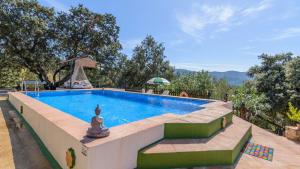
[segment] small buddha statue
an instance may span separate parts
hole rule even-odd
[[[95,112],[96,116],[92,117],[91,124],[91,128],[88,128],[87,132],[87,136],[90,137],[95,138],[99,138],[108,136],[110,133],[108,128],[104,127],[103,123],[103,119],[100,115],[101,110],[98,104],[95,110]]]

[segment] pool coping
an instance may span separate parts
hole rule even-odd
[[[136,137],[141,134],[145,136],[148,134],[152,135],[148,140],[143,142],[150,142],[142,144],[148,144],[155,139],[160,139],[163,135],[162,131],[165,123],[177,122],[184,123],[193,123],[198,116],[209,116],[207,123],[232,112],[232,110],[225,107],[227,103],[221,101],[206,99],[191,98],[171,96],[162,96],[165,97],[170,97],[188,99],[210,101],[208,103],[201,105],[202,109],[182,115],[178,115],[171,113],[160,115],[125,124],[113,127],[110,128],[110,136],[99,139],[86,138],[86,132],[90,125],[90,124],[76,117],[50,106],[21,92],[9,92],[9,98],[12,97],[14,101],[16,99],[21,103],[13,104],[17,110],[21,112],[20,104],[27,108],[27,111],[32,111],[38,114],[39,117],[48,121],[54,125],[74,139],[79,143],[82,144],[81,152],[83,155],[83,151],[87,151],[88,156],[97,153],[101,147],[105,147],[121,140],[125,141]],[[121,89],[101,88],[101,90],[108,90],[131,93],[135,93],[137,92],[129,92]],[[156,94],[136,93],[139,94],[158,96]],[[100,90],[96,89],[84,89],[86,90]],[[146,145],[138,145],[140,148]],[[69,90],[58,90],[61,91],[71,91]],[[131,151],[136,151],[133,147]],[[60,164],[62,165],[61,159]]]
[[[171,113],[164,114],[128,123],[121,125],[115,126],[110,128],[110,136],[105,138],[97,139],[90,139],[86,137],[86,132],[90,124],[78,118],[44,103],[27,95],[22,92],[10,92],[8,93],[23,100],[23,103],[28,106],[40,113],[40,115],[52,122],[56,125],[81,142],[87,147],[92,147],[92,146],[107,142],[121,137],[125,137],[133,133],[137,132],[166,123],[174,121],[179,122],[190,122],[184,119],[184,117],[197,114],[201,114],[208,111],[212,113],[212,116],[216,112],[218,112],[218,116],[215,117],[223,116],[233,111],[223,106],[228,103],[222,101],[207,99],[192,98],[172,96],[163,95],[163,97],[181,98],[184,99],[201,100],[210,101],[200,106],[204,108],[202,109],[188,113],[183,115],[179,115]],[[162,95],[153,94],[130,92],[121,89],[105,88],[95,88],[93,89],[74,89],[58,90],[61,91],[88,90],[107,90],[123,92],[139,94],[148,95],[158,96],[162,96]],[[47,91],[42,92],[51,92],[51,90]]]

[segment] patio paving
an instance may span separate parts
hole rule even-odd
[[[238,169],[251,169],[249,168],[258,169],[300,169],[300,142],[296,142],[289,140],[284,137],[276,135],[258,127],[252,124],[252,132],[253,136],[251,140],[252,142],[266,146],[274,148],[274,153],[273,160],[269,161],[249,155],[242,153],[235,166],[217,167],[195,167],[192,169],[233,169],[231,168]],[[239,121],[244,123],[245,121],[235,116],[234,117],[234,121]]]
[[[40,150],[38,145],[33,138],[30,132],[24,127],[24,125],[22,129],[15,129],[13,122],[9,120],[8,111],[14,109],[9,103],[6,96],[0,96],[0,108],[1,106],[0,115],[0,169],[52,169],[48,161],[43,155]]]
[[[300,142],[295,142],[287,139],[287,138],[280,136],[276,135],[258,127],[254,125],[252,125],[253,135],[252,141],[258,144],[271,147],[274,148],[274,154],[273,159],[271,162],[266,160],[251,156],[252,155],[244,154],[242,155],[236,166],[236,168],[241,169],[247,169],[251,168],[262,169],[299,169],[300,167]],[[236,117],[234,117],[240,120],[242,120],[240,118]]]

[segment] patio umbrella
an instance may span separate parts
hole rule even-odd
[[[167,79],[159,77],[155,77],[147,81],[147,84],[158,85],[167,85],[171,83],[167,80]]]

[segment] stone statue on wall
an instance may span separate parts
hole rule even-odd
[[[100,115],[101,110],[98,104],[95,110],[95,112],[96,116],[92,117],[91,122],[91,126],[92,127],[88,128],[87,135],[89,137],[96,138],[100,138],[108,136],[110,133],[109,129],[105,127],[104,127],[103,123],[103,119]]]

